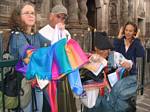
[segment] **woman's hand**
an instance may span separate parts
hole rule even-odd
[[[23,62],[26,64],[28,64],[30,60],[30,59],[31,58],[27,57],[23,59]]]
[[[135,38],[138,38],[140,36],[140,32],[141,32],[139,28],[135,36]]]
[[[121,27],[118,35],[118,39],[121,39],[123,35],[123,31],[124,29],[125,28]]]
[[[130,70],[132,67],[132,62],[126,61],[124,61],[120,63],[121,66],[128,70]]]
[[[32,55],[33,51],[31,50],[27,50],[26,53],[27,56],[23,59],[24,63],[27,64],[29,63],[31,55]]]

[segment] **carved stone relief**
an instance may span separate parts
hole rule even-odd
[[[128,17],[129,19],[127,20],[132,21],[133,19],[134,14],[133,11],[133,0],[128,0]]]
[[[88,24],[88,21],[86,16],[87,12],[87,4],[86,6],[87,0],[78,0],[79,12],[79,20],[81,24]]]
[[[62,4],[62,0],[52,0],[53,6],[55,6],[57,4]]]
[[[120,10],[121,8],[120,15],[120,22],[121,26],[125,24],[128,20],[127,21],[128,15],[128,10],[129,12],[128,7],[128,3],[129,5],[128,0],[121,0],[120,3]]]
[[[108,33],[110,36],[114,36],[117,35],[118,29],[118,23],[117,10],[117,5],[118,1],[116,0],[110,0],[109,5],[109,26]]]
[[[78,16],[79,11],[78,8],[78,4],[77,0],[69,0],[68,3],[68,11],[69,17],[68,18],[68,22],[73,25],[74,23],[77,24],[79,23]]]
[[[110,11],[110,23],[117,23],[117,4],[113,2],[111,3],[110,1],[110,7],[109,5]]]
[[[34,4],[35,4],[37,12],[38,11],[40,11],[42,2],[44,1],[42,0],[22,0],[25,1],[23,2],[28,1]]]
[[[143,0],[139,0],[138,9],[137,8],[138,17],[143,18],[145,18],[145,14],[144,5],[144,1]]]

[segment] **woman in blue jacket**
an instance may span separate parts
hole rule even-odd
[[[24,57],[24,49],[27,47],[25,46],[31,45],[36,48],[40,48],[41,47],[45,45],[43,44],[48,44],[50,43],[47,39],[43,38],[40,34],[36,34],[35,29],[36,16],[35,7],[34,5],[28,2],[26,2],[14,9],[10,18],[10,27],[12,31],[10,37],[10,52],[14,57],[15,58],[20,59],[24,61],[25,61],[26,57],[25,55]],[[42,112],[43,100],[43,92],[40,88],[36,86],[35,88],[35,92],[37,103],[37,111],[35,112]],[[29,98],[27,104],[22,107],[24,112],[32,112],[32,105],[31,98]],[[32,81],[27,81],[27,83],[31,84]],[[21,101],[21,106],[23,102],[24,104],[24,101]],[[27,94],[31,94],[31,90],[30,92]],[[31,87],[30,85],[29,87]]]
[[[139,32],[137,28],[136,24],[132,23],[133,22],[128,22],[124,27],[123,29],[123,27],[121,28],[117,39],[116,37],[114,40],[114,50],[118,52],[123,54],[125,58],[126,58],[133,61],[133,65],[131,71],[130,70],[130,75],[134,75],[137,74],[136,65],[136,58],[139,57],[144,57],[145,52],[144,49],[144,48],[141,43],[139,38],[136,36],[139,36]]]

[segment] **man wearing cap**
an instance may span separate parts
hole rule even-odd
[[[67,17],[67,9],[62,5],[58,5],[54,6],[49,14],[48,21],[49,19],[48,23],[50,23],[44,27],[40,30],[39,29],[39,33],[51,42],[51,44],[53,44],[62,38],[68,37],[66,38],[70,39],[71,38],[70,33],[66,30],[65,29],[65,20]]]
[[[66,19],[68,15],[67,10],[64,6],[59,4],[59,5],[54,6],[49,14],[48,20],[49,20],[47,25],[41,29],[39,31],[40,34],[48,40],[50,41],[51,45],[63,38],[67,38],[68,41],[71,37],[70,33],[65,29],[65,19]],[[57,84],[57,95],[58,111],[61,112],[77,112],[75,101],[75,97],[74,99],[73,96],[70,86],[68,85],[68,81],[66,77],[63,77],[65,78],[59,80]]]
[[[84,112],[135,112],[135,108],[134,103],[136,103],[131,101],[134,100],[136,95],[137,85],[136,81],[136,77],[131,74],[128,74],[128,76],[119,80],[113,85],[109,84],[112,88],[110,92],[110,93],[105,92],[105,95],[103,96],[98,95],[100,96],[97,99],[95,106],[92,108],[84,108]],[[120,66],[124,67],[126,70],[130,70],[132,68],[132,64],[131,60],[128,60],[124,58],[122,54],[110,50],[113,50],[113,47],[106,33],[102,32],[96,32],[94,40],[94,44],[95,50],[96,53],[91,55],[93,61],[94,60],[98,60],[99,57],[102,57],[108,60],[108,62],[107,62],[109,67],[118,68]],[[113,58],[113,60],[111,60],[110,55],[112,55],[113,52],[113,56],[117,54],[119,57]],[[90,77],[96,81],[99,79],[90,75],[90,76],[86,74],[86,76]],[[110,82],[109,76],[108,74],[108,78],[109,82]],[[111,68],[107,69],[109,70]],[[114,78],[113,79],[114,81]]]

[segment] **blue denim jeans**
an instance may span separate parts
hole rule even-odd
[[[34,112],[42,112],[43,104],[43,91],[38,88],[35,88],[36,102],[37,107],[37,111]],[[23,108],[23,111],[26,112],[32,112],[32,99],[29,104],[28,103],[27,107]],[[35,105],[34,106],[35,108]]]

